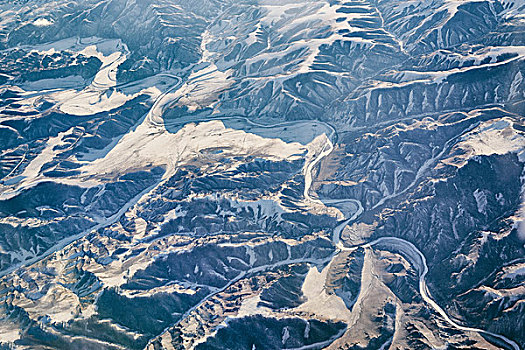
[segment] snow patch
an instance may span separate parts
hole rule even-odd
[[[34,26],[40,27],[44,27],[52,25],[55,22],[48,20],[50,19],[44,18],[37,18],[33,23]]]
[[[287,326],[283,328],[283,332],[281,342],[283,346],[284,346],[289,338],[290,338],[289,327],[288,328]]]
[[[200,124],[189,123],[175,133],[171,133],[162,128],[143,123],[133,131],[125,135],[117,144],[104,158],[96,160],[79,169],[85,177],[102,179],[105,175],[111,177],[155,166],[163,166],[166,170],[163,179],[171,177],[179,165],[191,162],[200,151],[208,148],[210,144],[220,146],[225,149],[224,155],[235,154],[256,154],[273,160],[298,159],[304,150],[303,146],[297,143],[286,143],[278,139],[267,139],[238,130],[227,129],[222,122],[217,120],[199,123]]]
[[[517,153],[520,159],[525,160],[525,136],[520,132],[513,128],[513,121],[509,118],[504,118],[490,121],[483,123],[463,136],[457,146],[465,151],[469,154],[469,158],[478,155],[489,155],[498,154]]]
[[[476,189],[473,194],[477,204],[477,209],[479,213],[487,215],[486,214],[486,207],[488,203],[486,193],[477,189]]]
[[[351,315],[342,298],[341,298],[335,294],[326,294],[325,283],[331,264],[329,264],[321,271],[318,270],[317,266],[311,266],[302,287],[302,291],[307,301],[295,309],[300,312],[302,311],[311,313],[323,317],[334,320],[348,321]]]

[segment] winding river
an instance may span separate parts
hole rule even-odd
[[[153,128],[163,128],[173,125],[185,124],[189,122],[196,123],[216,120],[224,122],[241,121],[246,125],[262,129],[289,128],[299,128],[307,126],[319,127],[325,129],[326,143],[315,157],[306,161],[303,170],[304,174],[305,188],[303,193],[305,200],[315,203],[338,208],[351,206],[356,209],[333,230],[331,239],[333,244],[337,249],[335,255],[344,250],[352,250],[358,247],[369,248],[380,245],[386,249],[394,249],[404,254],[419,273],[419,291],[424,301],[433,309],[448,323],[453,327],[462,331],[475,332],[495,338],[504,343],[511,349],[520,350],[519,346],[513,341],[501,335],[484,330],[460,325],[449,317],[445,311],[432,299],[426,283],[428,268],[425,256],[413,243],[396,237],[382,237],[368,243],[351,247],[345,247],[340,238],[342,232],[347,225],[357,220],[364,211],[361,202],[355,199],[321,199],[312,197],[311,192],[315,168],[319,165],[321,161],[333,152],[335,143],[338,137],[336,129],[330,124],[316,120],[305,120],[284,122],[272,124],[263,124],[255,122],[244,116],[203,117],[199,119],[166,121],[163,118],[164,111],[178,100],[177,90],[183,82],[179,77],[170,76],[177,79],[177,83],[157,98],[144,119]],[[86,231],[59,242],[45,253],[28,261],[16,265],[1,273],[0,277],[17,269],[40,260],[54,252],[64,247],[95,229],[108,226],[119,219],[124,212],[138,201],[141,195],[150,190],[149,187],[145,192],[133,199],[114,215]],[[108,85],[114,85],[114,70],[112,65],[107,65],[103,78],[92,82],[96,90],[106,89]],[[264,266],[237,277],[228,284],[225,288],[246,275],[277,266],[275,263],[271,266]],[[319,262],[301,259],[297,261],[285,260],[278,264],[284,264],[304,262],[317,263]],[[187,311],[186,315],[197,308],[202,302]],[[121,56],[115,58],[115,62],[120,62]],[[206,297],[203,301],[208,300],[215,292]]]
[[[419,291],[424,301],[442,317],[445,321],[458,330],[472,332],[493,337],[506,344],[509,349],[520,350],[518,344],[502,335],[493,333],[482,329],[460,325],[449,317],[443,308],[432,299],[426,283],[428,268],[425,256],[413,243],[397,237],[382,237],[368,243],[347,248],[340,240],[340,236],[345,227],[358,219],[364,210],[361,202],[355,199],[321,199],[312,197],[310,193],[313,183],[313,174],[316,167],[324,158],[331,154],[338,136],[335,128],[328,123],[316,120],[303,120],[277,123],[273,124],[263,124],[255,122],[244,116],[233,116],[205,117],[184,122],[177,120],[167,122],[163,120],[162,116],[165,108],[175,103],[172,92],[175,89],[171,89],[157,99],[148,116],[148,121],[152,126],[163,127],[184,124],[190,122],[196,123],[217,120],[224,122],[234,120],[241,120],[248,125],[266,129],[285,127],[299,127],[305,124],[319,124],[329,131],[326,138],[326,143],[317,156],[310,160],[305,162],[304,169],[305,184],[304,197],[307,201],[328,206],[339,207],[350,204],[356,208],[349,218],[345,218],[339,225],[334,228],[332,235],[332,241],[338,251],[353,250],[359,247],[368,248],[379,245],[386,249],[394,249],[404,254],[419,273]],[[423,171],[436,159],[434,158],[425,163]],[[198,303],[187,314],[202,304]],[[206,299],[217,293],[212,293]]]
[[[358,203],[358,210],[349,218],[344,221],[333,230],[332,241],[335,246],[340,250],[353,250],[359,247],[368,248],[379,245],[385,245],[387,249],[395,248],[404,254],[419,273],[419,291],[424,301],[431,307],[448,323],[455,328],[464,331],[476,332],[482,335],[487,335],[497,339],[508,345],[513,350],[521,350],[517,343],[502,335],[474,327],[463,326],[452,320],[447,314],[444,309],[437,304],[432,298],[428,289],[426,282],[426,276],[428,272],[428,268],[426,258],[422,252],[412,243],[403,239],[396,237],[382,237],[368,243],[347,248],[340,241],[340,236],[346,225],[356,220],[363,213],[363,208],[360,202],[354,199],[343,199],[341,200],[322,200],[323,204],[334,205],[346,203]],[[325,151],[321,152],[317,158],[311,161],[307,168],[307,172],[305,175],[305,185],[304,196],[308,199],[318,202],[318,199],[312,199],[309,193],[312,185],[312,173],[314,168],[322,159],[330,154],[333,149],[333,144],[328,137],[328,146]],[[336,133],[334,128],[330,126],[334,133]]]

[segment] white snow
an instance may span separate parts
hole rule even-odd
[[[503,154],[510,153],[516,153],[521,157],[525,157],[525,136],[513,128],[513,121],[509,118],[500,118],[500,119],[488,121],[481,124],[463,136],[457,146],[467,152],[470,156],[481,155]]]
[[[35,301],[23,298],[17,298],[12,302],[15,306],[23,307],[35,320],[40,316],[46,315],[53,323],[66,322],[75,316],[77,307],[80,303],[78,296],[68,289],[58,284],[56,284],[51,286],[45,295]]]
[[[38,18],[33,22],[33,26],[34,25],[38,27],[44,27],[52,25],[55,22],[48,20],[50,19],[44,18]]]
[[[16,324],[12,323],[11,323],[4,322],[0,323],[0,344],[6,344],[13,343],[19,339],[20,339],[20,330]]]
[[[296,311],[301,312],[308,312],[316,315],[320,317],[336,320],[346,321],[350,319],[351,313],[346,306],[343,300],[335,294],[327,294],[325,288],[325,283],[331,264],[327,264],[320,272],[316,266],[311,266],[302,287],[302,291],[307,300],[305,303],[296,308]]]
[[[246,246],[246,253],[249,257],[249,262],[250,266],[254,266],[254,265],[256,261],[256,255],[252,246]]]
[[[191,111],[201,108],[212,107],[218,100],[219,93],[228,88],[234,81],[228,77],[232,74],[230,70],[222,71],[216,66],[212,58],[215,53],[208,50],[208,43],[216,40],[207,29],[201,36],[201,51],[202,53],[201,60],[196,64],[194,69],[189,76],[187,80],[179,89],[175,91],[169,99],[176,102],[176,105],[187,107]]]
[[[269,316],[272,314],[272,310],[266,307],[258,306],[261,301],[260,295],[257,295],[246,299],[242,302],[241,306],[236,315],[235,318],[240,318],[255,315],[260,315]]]
[[[147,235],[149,236],[153,236],[160,233],[162,226],[168,223],[169,221],[174,220],[180,217],[183,217],[187,215],[187,211],[181,209],[183,208],[179,205],[173,209],[168,211],[167,213],[163,215],[163,219],[160,223],[156,224],[156,227],[148,232],[147,233],[145,229],[141,231],[134,235],[133,240],[136,242],[142,239]]]
[[[111,88],[116,86],[116,76],[118,66],[126,60],[127,48],[120,40],[104,40],[88,46],[77,52],[87,57],[97,57],[102,63],[102,67],[94,78],[90,86],[80,92],[77,92],[73,90],[55,93],[51,97],[60,104],[60,110],[65,113],[81,116],[86,115],[91,115],[113,109],[121,106],[126,102],[134,97],[125,95],[117,91],[111,91],[111,93],[105,93]],[[113,52],[109,53],[112,49]]]
[[[21,46],[33,51],[45,54],[51,54],[62,51],[69,51],[88,57],[96,57],[102,62],[102,66],[93,79],[89,86],[79,90],[84,84],[80,77],[70,77],[54,79],[47,79],[24,84],[23,88],[29,93],[38,92],[50,92],[47,97],[58,105],[61,111],[68,114],[78,116],[85,116],[112,110],[123,105],[140,94],[147,94],[156,98],[160,93],[159,89],[155,87],[155,77],[149,78],[147,84],[140,85],[140,83],[128,84],[130,91],[116,89],[117,85],[116,77],[118,66],[125,61],[129,53],[127,46],[119,39],[103,39],[95,37],[81,38],[72,37],[55,42],[27,47]],[[142,88],[137,91],[137,86]],[[159,83],[163,82],[159,78]],[[52,90],[60,90],[55,92]]]
[[[290,337],[289,329],[287,326],[283,328],[283,332],[281,342],[283,346],[285,345],[287,341]]]
[[[41,152],[29,163],[21,174],[11,183],[15,184],[15,188],[10,190],[3,191],[0,195],[0,200],[11,198],[15,194],[24,189],[32,186],[42,180],[41,171],[42,166],[53,159],[59,152],[55,147],[58,146],[63,145],[63,138],[70,133],[71,129],[67,131],[60,133],[55,137],[49,138]]]
[[[73,89],[82,88],[85,82],[83,78],[80,76],[73,75],[68,77],[58,78],[43,79],[35,81],[30,81],[23,84],[20,86],[26,91],[36,91],[43,92],[61,89]]]
[[[304,335],[303,335],[305,339],[308,339],[310,335],[310,329],[311,327],[310,322],[309,323],[308,320],[305,328]]]
[[[513,219],[514,223],[513,222],[513,227],[517,229],[518,236],[521,241],[525,243],[525,183],[525,176],[522,176],[522,184],[521,202],[520,206],[517,212],[512,219]],[[525,249],[525,245],[524,243],[524,247]]]
[[[504,268],[505,274],[504,272],[503,278],[515,279],[525,275],[525,263],[521,263],[513,266],[511,266]]]
[[[521,84],[523,81],[523,77],[521,73],[521,71],[518,71],[515,76],[511,84],[510,90],[509,93],[509,100],[518,97],[519,94],[523,94],[523,91],[520,91],[519,88]]]
[[[476,189],[473,194],[477,204],[477,209],[479,213],[486,214],[487,198],[486,194],[478,189]]]
[[[232,81],[229,77],[229,72],[220,71],[213,63],[209,63],[206,67],[191,73],[188,79],[175,94],[178,99],[177,105],[186,106],[191,111],[201,108],[212,107],[218,100],[219,93],[225,90],[231,85]]]

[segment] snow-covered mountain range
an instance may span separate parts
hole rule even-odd
[[[0,349],[524,349],[525,336],[525,2],[518,0],[129,0],[0,0]]]

